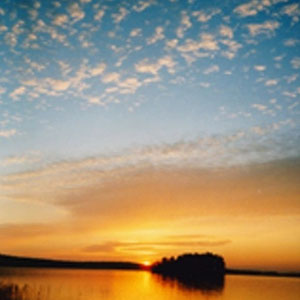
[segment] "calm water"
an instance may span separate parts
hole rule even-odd
[[[142,271],[87,270],[66,270],[32,269],[12,269],[4,268],[0,270],[0,300],[98,300],[102,299],[109,300],[135,300],[139,299],[144,300],[178,300],[187,299],[191,300],[196,299],[253,300],[268,299],[277,300],[300,300],[300,279],[294,278],[281,278],[246,276],[226,276],[225,280],[224,287],[218,290],[212,290],[189,288],[175,281],[163,280],[160,276]]]

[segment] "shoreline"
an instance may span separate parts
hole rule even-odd
[[[151,271],[151,266],[145,266],[141,264],[132,262],[112,261],[76,261],[60,260],[37,258],[21,257],[6,255],[0,255],[0,268],[26,268],[49,269],[67,269],[90,270],[114,270]],[[267,271],[257,270],[229,269],[225,269],[225,275],[241,275],[256,276],[279,277],[300,278],[300,272],[289,272]]]

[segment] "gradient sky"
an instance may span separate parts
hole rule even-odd
[[[65,1],[1,0],[0,7],[0,235],[2,253],[54,258],[153,261],[164,255],[175,255],[188,251],[210,251],[223,255],[228,266],[300,271],[300,140],[299,136],[300,60],[300,6],[297,0],[209,0],[149,0],[133,1],[93,0]]]

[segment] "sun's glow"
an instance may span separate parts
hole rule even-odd
[[[149,261],[144,261],[141,263],[145,266],[150,266],[151,264],[151,262]]]

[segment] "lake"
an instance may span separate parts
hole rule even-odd
[[[232,300],[237,299],[248,300],[264,300],[268,299],[277,300],[300,300],[300,279],[298,278],[228,275],[225,278],[224,286],[216,289],[189,287],[177,281],[164,279],[158,275],[145,271],[88,270],[33,269],[9,268],[0,268],[0,300],[98,300],[102,299],[109,300],[178,300],[187,299],[191,300],[196,299],[217,299]]]

